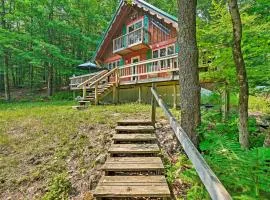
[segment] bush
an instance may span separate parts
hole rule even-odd
[[[235,199],[268,199],[270,196],[270,183],[269,179],[270,175],[270,149],[262,147],[263,140],[257,135],[258,131],[255,120],[251,118],[249,122],[250,142],[253,147],[249,150],[242,150],[238,141],[237,116],[233,115],[227,123],[222,123],[215,113],[211,115],[211,114],[202,117],[204,121],[199,130],[199,132],[204,139],[200,144],[200,148],[207,162],[219,178],[224,185]]]
[[[70,182],[66,173],[61,173],[63,174],[59,174],[54,177],[49,185],[49,187],[48,192],[44,195],[43,200],[59,200],[68,199],[69,195],[70,191],[71,193],[72,186]]]

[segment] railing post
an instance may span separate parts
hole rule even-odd
[[[86,97],[86,86],[84,84],[83,89],[83,99],[87,98]]]
[[[141,105],[142,101],[142,86],[139,86],[138,88],[139,90],[138,97],[138,101]]]
[[[95,86],[95,105],[98,105],[99,101],[99,100],[98,97],[99,99],[98,94],[98,83],[96,83]]]
[[[176,82],[173,86],[174,95],[173,100],[173,108],[176,109],[177,107],[177,87]]]
[[[116,87],[120,86],[119,85],[119,69],[117,68],[115,73],[115,77]]]
[[[151,120],[151,121],[153,125],[154,126],[155,126],[156,120],[156,100],[153,94],[152,95],[151,103],[152,107]],[[156,86],[153,82],[152,84],[152,88],[155,89],[156,89]]]
[[[228,117],[228,115],[230,108],[230,95],[229,90],[226,82],[224,90],[222,94],[222,113],[223,111],[222,116],[224,121],[226,121]]]

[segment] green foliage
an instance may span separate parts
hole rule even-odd
[[[190,199],[199,200],[203,199],[206,200],[210,199],[210,198],[195,170],[192,165],[192,164],[187,157],[188,156],[181,154],[178,158],[177,162],[172,164],[173,163],[167,163],[165,166],[166,172],[166,176],[169,183],[172,184],[177,180],[181,180],[182,185],[189,185],[189,189],[187,190],[186,197],[180,197],[177,199]]]
[[[225,80],[229,83],[231,90],[236,90],[237,86],[235,73],[235,68],[232,53],[232,24],[226,3],[222,0],[214,0],[210,1],[203,1],[208,6],[209,14],[209,18],[207,19],[200,17],[197,19],[198,25],[198,44],[201,52],[200,63],[202,62],[203,51],[207,52],[208,60],[212,61],[208,67],[219,70],[215,71],[210,71],[201,75],[201,79],[206,79]],[[253,88],[258,85],[269,85],[269,81],[270,79],[269,74],[270,65],[268,51],[268,46],[270,34],[269,33],[270,24],[264,8],[268,6],[269,2],[264,0],[256,1],[251,0],[249,1],[241,1],[240,9],[243,26],[243,52],[245,60],[250,87]]]
[[[203,123],[198,132],[203,136],[204,140],[200,144],[200,148],[207,162],[219,178],[235,199],[267,199],[270,194],[270,184],[269,180],[270,174],[270,149],[264,148],[262,147],[263,143],[263,138],[257,135],[258,131],[254,118],[249,120],[249,131],[251,135],[251,142],[252,148],[249,150],[242,150],[238,141],[237,120],[237,116],[233,115],[227,123],[222,123],[219,114],[207,113],[203,118]]]
[[[207,104],[220,105],[221,101],[221,98],[219,94],[217,93],[213,93],[209,95],[202,95],[201,98],[201,103],[203,104]]]
[[[1,23],[0,24],[0,53],[7,55],[9,59],[7,65],[11,88],[41,88],[45,86],[51,72],[53,76],[53,86],[56,90],[61,86],[69,84],[69,77],[75,74],[87,73],[76,68],[77,65],[90,59],[95,51],[103,31],[105,30],[118,3],[118,0],[105,0],[101,2],[97,0],[86,1],[66,0],[48,1],[30,0],[23,0],[18,1],[8,0],[0,2]],[[5,65],[3,56],[0,56],[0,74],[3,70]]]
[[[57,175],[52,179],[50,185],[49,183],[49,188],[47,193],[46,193],[42,199],[45,200],[61,200],[68,199],[70,193],[72,188],[71,183],[68,178],[68,176],[66,173],[62,173]]]

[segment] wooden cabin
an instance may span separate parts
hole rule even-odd
[[[177,36],[178,22],[177,18],[142,0],[133,0],[131,4],[122,0],[103,38],[94,55],[93,60],[100,66],[107,69],[100,72],[100,75],[96,74],[92,74],[71,78],[71,90],[83,90],[83,103],[90,101],[94,101],[98,104],[98,99],[106,93],[113,90],[113,87],[117,87],[114,90],[125,87],[156,82],[162,82],[178,84],[179,74],[178,60],[177,60],[179,48],[177,41]]]

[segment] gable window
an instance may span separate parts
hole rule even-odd
[[[140,20],[128,26],[128,33],[129,33],[138,29],[142,28],[143,24],[143,20]]]

